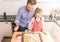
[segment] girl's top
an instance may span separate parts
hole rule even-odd
[[[34,20],[33,25],[32,32],[36,32],[37,31],[38,32],[42,32],[42,18],[40,18],[40,21],[37,21],[35,17]]]

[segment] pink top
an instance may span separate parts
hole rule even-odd
[[[32,32],[37,32],[35,31],[42,32],[42,19],[41,17],[39,22],[35,20],[37,19],[34,18],[33,29],[32,27]]]

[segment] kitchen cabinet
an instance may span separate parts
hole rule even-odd
[[[11,36],[12,36],[12,31],[11,22],[0,22],[0,25],[3,30],[2,31],[4,32],[2,32],[4,36],[8,37]]]
[[[44,31],[46,31],[50,33],[51,34],[52,34],[53,24],[55,22],[45,22],[44,21],[43,26]]]
[[[0,42],[2,41],[3,37],[3,29],[1,25],[0,26]]]
[[[60,42],[60,27],[54,22],[44,22],[43,24],[44,28],[43,29],[51,34],[51,35],[55,42]]]
[[[0,30],[0,42],[1,42],[3,38],[3,35]]]
[[[52,35],[55,41],[56,42],[60,42],[60,27],[55,23],[54,22],[53,30],[53,34]]]

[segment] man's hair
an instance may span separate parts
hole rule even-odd
[[[28,0],[27,3],[27,4],[31,3],[29,4],[34,5],[36,4],[36,0]]]

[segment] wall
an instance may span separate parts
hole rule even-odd
[[[24,3],[22,3],[18,1],[4,1],[0,2],[0,15],[3,15],[4,10],[6,13],[7,11],[7,15],[12,15],[17,14],[18,9],[22,6],[26,4],[27,3],[22,2]]]
[[[26,2],[27,0],[22,1],[24,0],[16,1],[9,1],[7,0],[3,1],[5,0],[0,0],[0,15],[3,15],[4,10],[6,13],[7,11],[7,15],[16,15],[18,11],[19,8],[25,5],[26,5]],[[41,0],[41,3],[40,0],[38,0],[37,6],[41,7],[43,10],[43,15],[49,15],[51,13],[49,13],[52,8],[56,8],[60,6],[59,4],[60,4],[59,2],[60,2],[59,0],[58,2],[54,1],[56,2],[52,1],[50,1],[46,0],[48,1]]]

